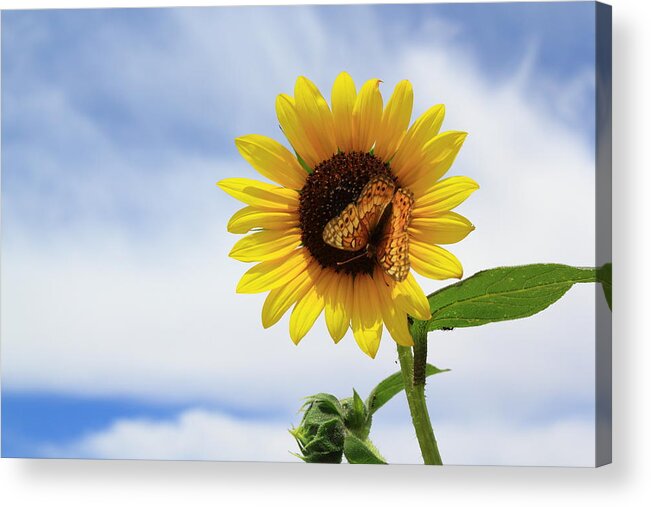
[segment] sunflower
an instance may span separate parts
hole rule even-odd
[[[273,184],[245,178],[228,178],[217,183],[221,189],[247,205],[232,216],[227,227],[232,234],[247,234],[235,244],[229,255],[242,262],[257,263],[240,278],[237,293],[268,293],[262,309],[262,323],[265,328],[275,325],[290,308],[289,335],[296,344],[305,336],[321,313],[325,313],[325,324],[335,344],[342,339],[350,327],[360,349],[371,357],[376,356],[384,326],[398,344],[412,346],[407,316],[422,320],[430,318],[429,301],[411,272],[436,280],[462,277],[462,266],[456,256],[438,245],[457,243],[475,228],[465,217],[451,211],[479,187],[477,183],[468,177],[456,176],[441,179],[452,165],[466,137],[466,132],[450,131],[439,133],[445,113],[444,105],[433,105],[410,126],[414,94],[409,80],[399,82],[385,107],[379,88],[380,79],[369,79],[357,93],[353,79],[344,71],[334,80],[330,107],[316,86],[306,77],[297,78],[293,97],[282,93],[276,99],[276,111],[280,126],[294,152],[269,137],[252,134],[234,140],[242,157]]]

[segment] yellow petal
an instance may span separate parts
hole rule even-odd
[[[355,276],[354,285],[354,303],[352,317],[352,328],[355,339],[362,350],[373,359],[379,347],[382,333],[382,321],[379,303],[379,297],[374,282],[368,275],[363,274]]]
[[[456,176],[444,179],[435,184],[428,193],[416,199],[412,216],[415,217],[428,217],[442,212],[451,210],[467,199],[479,186],[475,181],[468,177],[462,176]]]
[[[402,282],[396,283],[393,287],[393,299],[398,307],[410,315],[420,320],[428,320],[431,316],[429,301],[418,283],[412,273],[409,273],[406,279]]]
[[[258,293],[268,291],[276,288],[287,283],[291,280],[298,276],[306,269],[311,258],[304,248],[293,251],[284,258],[261,262],[250,269],[242,276],[236,290],[239,293]]]
[[[467,132],[457,131],[447,131],[432,138],[424,147],[425,154],[427,163],[432,170],[436,180],[440,179],[449,169],[457,156],[467,137]]]
[[[273,230],[256,232],[248,235],[236,242],[228,256],[244,262],[257,262],[275,259],[285,256],[298,247],[301,243],[301,234],[300,229],[295,228],[288,230]]]
[[[382,275],[376,271],[376,277],[374,277],[379,298],[383,322],[393,339],[399,344],[405,346],[413,346],[413,339],[409,331],[408,326],[407,313],[398,307],[398,306],[393,300],[391,294],[392,292],[391,287],[386,285]]]
[[[228,222],[227,229],[230,233],[241,234],[246,233],[252,229],[257,228],[272,230],[288,230],[299,225],[298,216],[297,212],[267,211],[258,209],[250,206],[241,209],[234,214]]]
[[[423,160],[416,170],[412,171],[403,178],[403,184],[412,190],[417,198],[427,193],[440,178],[449,170],[457,156],[467,136],[467,132],[447,131],[436,136],[427,143],[423,149]]]
[[[383,113],[381,123],[377,137],[374,152],[379,158],[385,161],[390,160],[395,153],[408,128],[411,117],[413,105],[413,91],[410,81],[404,80],[397,84],[391,97]]]
[[[335,140],[334,121],[327,103],[314,83],[302,75],[297,79],[295,89],[295,107],[298,118],[318,158],[317,163],[329,158],[337,152],[337,145]]]
[[[426,143],[431,139],[438,134],[444,118],[446,108],[442,105],[435,105],[418,118],[408,130],[391,162],[391,167],[402,183],[402,179],[412,170],[418,167],[424,158],[423,149]]]
[[[296,110],[294,99],[288,95],[282,94],[277,97],[276,104],[276,112],[282,130],[295,151],[300,155],[303,160],[310,168],[314,168],[317,163],[318,159],[317,155],[300,123]]]
[[[351,151],[353,146],[352,127],[352,116],[357,94],[354,82],[348,73],[342,72],[337,77],[333,85],[331,96],[332,108],[335,130],[336,141],[339,148],[344,152]]]
[[[425,244],[418,241],[410,241],[410,258],[411,266],[415,271],[421,275],[432,279],[441,280],[452,278],[461,278],[463,275],[463,269],[459,260],[450,252],[436,245]]]
[[[452,244],[460,241],[475,229],[474,225],[463,216],[451,211],[446,211],[434,216],[413,218],[410,224],[409,229],[410,238],[427,244]]]
[[[313,269],[314,265],[312,261],[308,267],[297,276],[289,281],[285,284],[270,291],[263,305],[262,312],[262,323],[264,328],[268,328],[278,322],[290,307],[305,295],[308,290],[313,284],[318,275],[319,268]]]
[[[362,331],[362,325],[360,301],[360,295],[362,291],[361,282],[362,276],[356,276],[353,281],[353,293],[351,311],[351,326],[354,338],[361,350],[368,355],[368,350],[365,337]]]
[[[367,346],[365,341],[361,332],[355,332],[354,330],[361,327],[361,318],[358,311],[356,303],[351,309],[351,326],[355,340],[359,347],[365,354],[369,355]]]
[[[247,204],[263,210],[280,211],[293,211],[298,209],[299,201],[299,194],[294,190],[276,186],[255,180],[244,178],[229,178],[216,183],[220,188],[233,197]]]
[[[302,189],[308,174],[300,165],[296,157],[288,150],[278,142],[265,136],[257,135],[247,135],[236,139],[235,144],[242,157],[254,167],[260,174],[285,187],[295,189]]]
[[[371,79],[363,85],[357,98],[354,105],[352,118],[353,122],[353,150],[364,152],[369,152],[373,146],[378,132],[382,116],[382,98],[379,89],[380,79]]]
[[[315,283],[311,284],[306,293],[299,299],[292,312],[289,323],[290,337],[295,344],[298,344],[311,328],[316,320],[323,310],[324,306],[324,290],[322,280],[320,276]]]
[[[336,274],[326,293],[325,308],[325,318],[327,327],[331,336],[336,344],[343,338],[350,326],[350,309],[352,305],[352,300],[353,288],[352,277],[345,274]]]

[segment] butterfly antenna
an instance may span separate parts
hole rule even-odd
[[[363,251],[361,254],[357,255],[346,260],[345,261],[337,262],[337,266],[340,266],[350,262],[361,258],[367,255],[367,251]]]

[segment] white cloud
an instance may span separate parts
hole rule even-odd
[[[443,461],[447,465],[497,465],[520,466],[557,466],[590,467],[594,466],[594,426],[589,422],[577,420],[567,420],[562,422],[532,426],[518,426],[502,422],[498,424],[481,421],[456,424],[440,424],[435,427],[436,435]],[[420,462],[418,444],[412,429],[407,425],[395,426],[386,425],[373,431],[373,440],[389,463],[399,463],[410,464]]]
[[[73,457],[119,459],[219,460],[224,461],[300,461],[288,452],[296,450],[296,445],[286,425],[244,420],[202,410],[190,410],[180,414],[177,418],[167,421],[160,421],[144,419],[125,419],[117,421],[105,430],[90,434],[66,446],[50,446],[43,449],[44,455],[54,457]]]
[[[45,446],[42,451],[45,456],[117,459],[145,459],[244,461],[300,461],[289,452],[297,452],[296,443],[287,430],[288,424],[235,418],[215,411],[187,410],[171,420],[131,419],[118,420],[107,428],[84,436],[66,445]],[[451,425],[447,424],[438,425],[436,429],[444,462],[451,465],[470,465],[593,466],[592,452],[594,437],[594,427],[586,421],[569,421],[531,427],[508,424],[487,424],[482,421]],[[389,463],[417,464],[422,462],[413,428],[407,424],[376,424],[371,436],[374,443]]]
[[[363,393],[396,368],[393,343],[386,336],[377,359],[371,362],[357,349],[351,335],[334,347],[320,321],[297,349],[287,337],[287,318],[270,330],[262,330],[259,317],[263,296],[235,296],[233,287],[247,267],[226,257],[235,238],[225,234],[226,219],[238,206],[214,187],[214,181],[232,175],[254,176],[246,164],[227,155],[219,160],[181,154],[169,157],[154,178],[139,174],[137,166],[80,119],[76,124],[106,155],[95,159],[93,169],[64,182],[70,199],[82,205],[65,230],[55,229],[42,236],[22,226],[18,216],[9,226],[12,242],[3,244],[2,309],[3,380],[5,388],[46,390],[95,396],[114,395],[170,401],[193,400],[296,409],[302,396],[323,390],[345,397],[353,386]],[[338,38],[307,10],[297,10],[296,34],[278,33],[268,19],[251,18],[246,34],[224,50],[218,61],[209,56],[220,28],[230,22],[217,16],[190,16],[181,11],[174,52],[127,51],[125,90],[135,88],[133,108],[148,94],[147,73],[129,72],[140,58],[166,74],[155,77],[173,83],[190,75],[200,97],[212,96],[204,111],[236,116],[237,130],[277,134],[272,101],[278,91],[290,91],[294,77],[304,72],[325,88],[342,67],[359,79],[382,76],[386,95],[397,80],[408,77],[415,86],[417,112],[438,101],[447,104],[446,128],[471,132],[452,173],[473,176],[482,187],[461,209],[478,228],[466,241],[451,247],[464,264],[466,274],[498,265],[547,261],[583,265],[594,264],[594,157],[580,134],[530,98],[535,79],[524,70],[511,81],[493,82],[482,74],[473,58],[454,45],[454,26],[430,46],[387,43],[369,15],[363,17],[353,41]],[[454,371],[431,382],[429,399],[435,418],[444,425],[446,418],[490,419],[494,430],[500,421],[526,418],[549,409],[561,421],[570,402],[591,403],[594,390],[594,286],[575,287],[559,304],[532,319],[431,336],[431,361]],[[487,433],[479,426],[458,425],[443,438],[450,456],[464,458],[465,442],[479,442]],[[535,430],[513,432],[510,425],[497,441],[514,460],[535,459],[536,449],[522,450],[524,438],[536,438]],[[188,432],[209,415],[191,412],[174,423],[160,423],[159,430]],[[126,205],[133,217],[144,218],[141,236],[128,218],[116,222],[115,211]],[[241,54],[264,54],[253,66],[231,61],[235,46]],[[564,97],[574,97],[585,74],[581,71],[569,79]],[[123,438],[132,438],[142,427],[132,422],[112,429]],[[559,421],[560,436],[576,435],[581,427]],[[47,162],[51,174],[64,174],[65,159]],[[158,98],[172,108],[188,97],[164,95]],[[60,100],[56,114],[76,118],[71,106]],[[325,65],[327,53],[341,56],[340,65]],[[389,408],[386,417],[395,422],[408,417]],[[34,153],[30,165],[37,168],[47,154]],[[112,47],[107,59],[123,55],[124,47]],[[183,73],[169,64],[170,55],[183,64]],[[428,292],[444,285],[437,282],[423,281]],[[200,78],[194,71],[202,65],[210,69]],[[584,455],[592,448],[587,445],[576,448]],[[238,75],[224,80],[226,68]]]

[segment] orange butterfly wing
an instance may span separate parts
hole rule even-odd
[[[392,198],[392,209],[378,246],[376,254],[377,260],[382,269],[392,278],[398,282],[405,280],[410,270],[408,228],[414,203],[413,193],[400,187]]]
[[[326,244],[342,250],[351,251],[358,251],[367,246],[372,232],[379,222],[385,210],[391,201],[395,190],[395,184],[391,178],[384,176],[376,176],[365,185],[356,201],[348,205],[342,212],[327,223],[323,231],[323,239]]]

